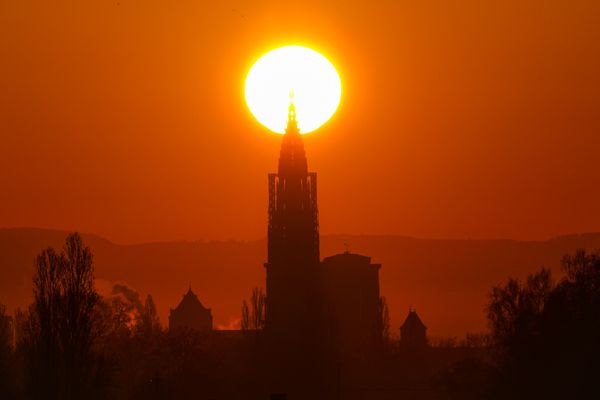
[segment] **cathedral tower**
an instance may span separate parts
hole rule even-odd
[[[318,295],[316,291],[320,258],[317,201],[317,190],[316,173],[308,171],[307,162],[303,142],[297,124],[295,107],[292,100],[289,108],[286,132],[283,136],[279,160],[278,172],[269,174],[268,262],[265,264],[267,277],[267,295],[266,328],[274,334],[289,336],[294,332],[306,331],[314,316],[314,302]]]

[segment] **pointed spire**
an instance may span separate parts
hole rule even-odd
[[[299,130],[297,125],[296,114],[296,110],[293,99],[294,99],[294,90],[290,89],[289,95],[290,99],[290,104],[288,110],[288,118],[287,122],[286,133],[299,133]]]

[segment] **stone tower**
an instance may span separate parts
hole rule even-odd
[[[295,107],[292,100],[289,108],[286,132],[283,136],[279,160],[278,172],[269,174],[268,237],[268,260],[265,264],[267,279],[266,329],[275,335],[290,338],[298,334],[304,334],[314,326],[315,302],[318,297],[317,284],[320,257],[319,252],[319,240],[316,173],[308,171],[307,161],[303,141],[298,129]]]

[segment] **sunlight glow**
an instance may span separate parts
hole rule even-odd
[[[335,112],[339,104],[341,96],[341,80],[335,68],[324,56],[309,48],[298,46],[287,46],[270,51],[257,60],[248,73],[245,84],[245,98],[251,112],[259,122],[272,131],[278,133],[284,133],[287,121],[288,109],[290,102],[290,93],[294,94],[293,100],[295,105],[300,133],[304,134],[315,130],[328,121]]]

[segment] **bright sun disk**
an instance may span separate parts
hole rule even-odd
[[[341,83],[339,75],[333,65],[323,56],[314,50],[300,46],[287,46],[270,51],[257,60],[248,73],[245,84],[245,98],[251,112],[259,122],[275,133],[284,133],[287,122],[288,109],[290,102],[290,92],[293,96],[300,133],[304,134],[315,130],[328,121],[335,112],[339,104],[341,96]]]

